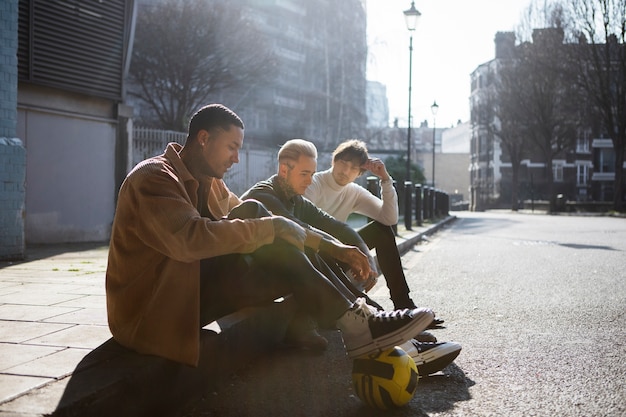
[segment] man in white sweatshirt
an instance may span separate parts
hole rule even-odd
[[[331,169],[315,173],[311,184],[303,194],[317,206],[342,222],[346,222],[351,213],[361,214],[374,220],[357,230],[370,249],[375,247],[381,271],[385,278],[395,308],[414,308],[415,304],[409,295],[409,290],[404,273],[392,226],[398,222],[398,197],[390,176],[383,161],[377,158],[370,158],[365,143],[359,140],[353,139],[341,143],[333,152]],[[368,171],[380,178],[381,190],[381,199],[363,187],[353,182],[358,177]],[[435,319],[433,326],[442,324],[443,320]]]

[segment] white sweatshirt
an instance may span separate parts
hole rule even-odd
[[[391,180],[381,182],[381,198],[374,196],[370,191],[355,183],[350,183],[344,186],[337,184],[332,175],[331,169],[314,174],[312,183],[303,194],[317,206],[342,222],[346,222],[350,213],[356,213],[364,215],[390,227],[398,222],[398,201],[397,194]]]

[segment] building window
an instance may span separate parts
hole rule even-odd
[[[554,162],[552,167],[553,173],[553,178],[555,182],[563,182],[563,164],[559,162]]]
[[[577,165],[577,186],[586,186],[587,184],[588,179],[589,175],[589,166],[587,165]]]
[[[590,153],[590,143],[587,132],[583,133],[583,137],[579,137],[577,140],[576,147],[576,152],[580,154],[586,154]]]
[[[239,114],[245,122],[245,126],[247,130],[249,129],[264,130],[268,128],[268,120],[267,111],[261,109],[257,109],[245,108],[239,110]]]
[[[613,149],[605,148],[600,148],[598,153],[598,157],[597,172],[606,173],[614,173],[615,163],[615,154]]]

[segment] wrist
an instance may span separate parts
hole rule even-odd
[[[313,249],[314,251],[319,252],[321,249],[321,244],[324,239],[323,238],[321,234],[315,232],[315,231],[308,229],[306,229],[306,235],[304,245]]]
[[[330,253],[329,252],[332,246],[330,241],[324,238],[322,238],[319,243],[318,248],[318,252]]]

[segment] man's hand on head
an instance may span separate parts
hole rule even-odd
[[[362,168],[368,170],[373,174],[380,178],[381,180],[385,181],[390,179],[390,176],[387,171],[384,163],[381,159],[377,158],[369,158],[367,162],[362,165]]]

